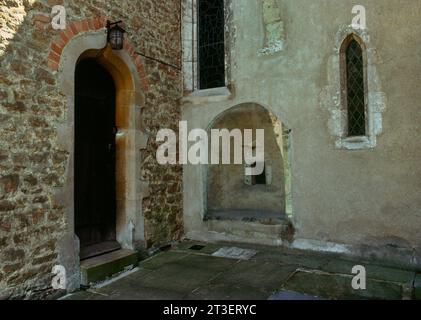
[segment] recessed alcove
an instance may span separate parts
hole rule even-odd
[[[261,174],[253,176],[247,176],[245,172],[246,164],[233,164],[234,154],[235,149],[232,142],[230,149],[232,164],[210,164],[206,170],[206,209],[205,220],[255,222],[266,224],[283,224],[291,210],[290,205],[289,150],[289,131],[276,116],[260,105],[253,103],[247,103],[229,109],[216,118],[209,129],[227,129],[231,131],[238,128],[244,135],[245,130],[252,129],[255,140],[257,129],[264,129],[264,169]]]

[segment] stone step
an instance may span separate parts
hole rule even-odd
[[[136,266],[138,262],[138,252],[131,250],[122,249],[113,252],[81,261],[81,281],[82,285],[87,286],[93,283],[105,280],[109,277],[113,275],[117,274],[123,271],[127,268],[131,266]]]
[[[209,210],[206,215],[205,220],[228,221],[233,221],[252,222],[264,224],[277,225],[288,223],[288,221],[285,214],[280,212],[274,212],[251,210]]]
[[[80,257],[81,261],[98,256],[99,256],[119,250],[121,248],[120,244],[116,241],[106,241],[108,242],[104,242],[97,244],[81,248],[80,251]]]

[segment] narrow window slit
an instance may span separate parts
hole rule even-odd
[[[364,70],[363,50],[359,43],[353,38],[348,45],[345,52],[346,58],[346,89],[348,124],[348,137],[362,136],[366,136],[366,115],[365,106],[366,102],[365,95]]]
[[[198,0],[198,38],[199,72],[199,89],[208,89],[221,87],[225,87],[225,25],[224,0]]]

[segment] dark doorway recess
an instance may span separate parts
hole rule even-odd
[[[116,126],[116,90],[113,78],[95,59],[84,59],[77,64],[75,75],[75,162],[74,185],[75,207],[75,231],[80,240],[81,254],[81,259],[87,258],[119,249],[116,239]]]

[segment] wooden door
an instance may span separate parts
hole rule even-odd
[[[75,81],[75,173],[74,177],[75,211],[75,231],[79,238],[82,253],[88,247],[94,248],[100,253],[102,243],[116,242],[116,187],[115,183],[116,177],[116,147],[115,142],[116,127],[115,120],[116,114],[115,107],[116,95],[114,81],[109,73],[93,59],[82,60],[77,66]],[[94,255],[95,251],[88,254]]]

